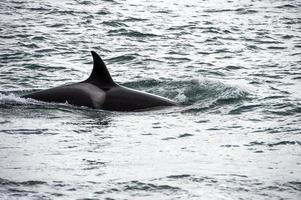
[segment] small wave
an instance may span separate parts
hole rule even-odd
[[[172,175],[166,177],[168,178],[173,179],[177,179],[188,178],[192,176],[188,174],[181,174],[179,175]]]
[[[281,9],[286,8],[296,8],[296,6],[291,4],[285,4],[283,5],[277,6],[275,7]]]
[[[11,121],[5,120],[1,121],[0,120],[0,125],[11,123]]]
[[[248,112],[253,110],[257,108],[263,106],[259,104],[255,104],[253,105],[246,105],[240,106],[236,108],[235,108],[228,113],[231,114],[240,114],[244,112]]]
[[[244,69],[244,67],[238,66],[231,65],[224,67],[228,70],[235,70]]]
[[[184,90],[184,94],[188,99],[188,101],[184,103],[194,103],[200,101],[198,100],[210,99],[214,100],[215,103],[223,103],[221,104],[227,103],[228,100],[232,101],[235,100],[239,100],[246,97],[247,93],[240,89],[241,88],[229,86],[222,83],[208,80],[203,80],[205,81],[192,82],[193,85],[191,85]]]
[[[126,22],[136,22],[143,21],[147,21],[148,19],[143,18],[130,17],[126,18],[122,20],[119,21]]]
[[[239,147],[239,145],[235,145],[228,144],[224,145],[220,145],[220,147],[224,147],[228,148],[235,147],[233,148]]]
[[[221,48],[219,49],[207,51],[200,51],[197,53],[206,55],[215,54],[234,53],[236,54],[241,52],[239,51],[231,51],[230,49],[226,48]],[[228,56],[227,54],[226,56]],[[211,42],[211,39],[210,40]]]
[[[177,31],[187,29],[192,29],[196,27],[195,25],[182,25],[178,26],[173,26],[168,28],[167,30],[171,31],[175,31],[173,30]]]
[[[102,161],[92,160],[87,159],[83,159],[83,161],[85,161],[89,167],[94,167],[99,168],[101,165],[101,167],[106,166],[107,163]]]
[[[35,70],[43,68],[44,67],[40,65],[35,63],[27,63],[23,65],[25,67],[23,68],[31,69]]]
[[[218,34],[222,34],[223,33],[220,28],[214,27],[208,27],[204,28],[201,29],[203,29],[202,33],[209,33]],[[215,42],[216,42],[216,40],[207,39],[205,42],[212,42],[210,41]]]
[[[183,62],[187,62],[191,61],[191,59],[187,57],[182,57],[171,56],[167,57],[163,57],[164,59],[169,60]]]
[[[283,24],[292,25],[296,24],[300,24],[301,22],[301,18],[295,17],[289,18],[291,17],[283,17],[279,19],[284,22],[283,23]]]
[[[287,182],[286,184],[282,184],[296,191],[300,192],[301,190],[301,181],[289,181],[291,182]]]
[[[15,38],[15,35],[0,35],[0,38],[5,39],[10,39]]]
[[[281,37],[284,39],[290,39],[294,37],[293,35],[285,35]]]
[[[28,53],[19,51],[14,51],[16,52],[2,54],[1,53],[0,58],[3,64],[4,63],[7,61],[8,61],[15,60],[13,61],[20,60],[24,60],[24,58],[32,56]]]
[[[106,10],[100,10],[98,11],[94,14],[101,15],[106,15],[110,14],[110,12]]]
[[[269,105],[270,108],[265,110],[266,113],[270,113],[282,116],[287,116],[291,115],[300,114],[301,112],[301,108],[298,104],[286,103],[278,103],[280,104]]]
[[[241,10],[243,8],[239,8],[237,9],[208,9],[203,11],[206,12],[213,13],[226,12],[232,12]]]
[[[39,135],[44,134],[48,132],[48,129],[11,129],[7,130],[0,130],[3,132],[7,134],[17,134],[32,135],[30,134],[35,135]]]
[[[164,138],[160,139],[162,140],[172,140],[177,138],[174,137],[166,137]]]
[[[103,0],[103,1],[112,3],[119,4],[117,1],[113,0]]]
[[[140,191],[138,190],[145,191],[157,191],[168,190],[172,191],[177,190],[181,190],[179,189],[181,188],[168,185],[164,185],[151,183],[145,183],[138,181],[133,181],[129,182],[120,184],[123,186],[123,190],[126,191]]]
[[[65,26],[67,24],[59,23],[53,23],[55,24],[46,25],[51,28],[56,28]]]
[[[35,40],[40,40],[38,41],[42,40],[42,41],[46,39],[44,36],[34,36],[30,39]]]
[[[111,58],[108,59],[109,62],[127,62],[135,59],[140,56],[140,55],[136,53],[134,54],[127,54],[118,56]]]
[[[43,181],[41,181],[32,180],[20,182],[16,181],[12,181],[7,179],[4,179],[0,178],[0,185],[3,186],[35,186],[45,184],[47,183]]]
[[[279,46],[270,46],[266,48],[274,50],[280,50],[287,49],[287,47]]]
[[[272,147],[282,145],[297,145],[301,146],[301,142],[299,141],[280,141],[282,142],[272,143],[266,144],[270,147]]]
[[[205,70],[201,69],[201,70],[196,71],[204,75],[208,75],[223,76],[221,77],[226,76],[223,72],[215,70]]]
[[[284,146],[289,145],[297,145],[301,146],[301,141],[283,141],[272,143],[267,143],[260,141],[262,142],[256,141],[252,142],[248,143],[250,144],[246,144],[243,146],[265,146],[272,147],[286,145]]]
[[[271,39],[257,38],[243,38],[247,41],[254,42],[254,43],[259,44],[285,44],[281,41],[279,41],[275,39]],[[260,33],[259,31],[258,34]]]
[[[301,52],[296,52],[298,53],[292,53],[291,56],[300,56],[301,54]]]
[[[264,98],[265,100],[272,99],[280,99],[285,98],[288,96],[278,95],[271,95],[273,96],[269,96]]]
[[[129,26],[119,21],[113,20],[111,21],[106,21],[102,22],[102,24],[113,27],[127,27]]]
[[[214,13],[232,12],[236,12],[240,14],[250,14],[257,13],[258,11],[250,9],[240,8],[236,8],[238,9],[211,9],[205,10],[205,12]]]
[[[108,194],[124,192],[133,192],[138,193],[151,192],[170,193],[177,192],[183,189],[181,189],[181,188],[165,184],[148,183],[140,182],[142,181],[135,181],[137,180],[133,181],[117,183],[116,187],[110,188],[103,190],[95,192],[95,194]]]
[[[81,5],[96,5],[95,2],[86,0],[82,1],[83,0],[76,0],[76,4],[77,3]]]
[[[35,52],[40,53],[38,54],[45,53],[54,52],[56,50],[54,49],[46,48],[42,48],[40,49],[36,49]]]
[[[178,138],[190,137],[194,135],[193,134],[185,133],[180,135],[179,134]]]
[[[129,30],[122,28],[123,29],[111,30],[107,32],[111,35],[118,35],[132,37],[139,37],[137,38],[144,37],[158,37],[158,35],[150,33],[144,33],[137,31],[133,30]]]
[[[171,179],[182,179],[190,181],[195,183],[199,183],[206,182],[206,184],[211,185],[213,183],[219,182],[216,180],[218,179],[212,178],[214,177],[202,176],[198,176],[186,174],[181,174],[183,175],[179,174],[181,175],[171,175],[166,177],[166,178]]]
[[[35,198],[40,199],[42,198],[39,193],[40,192],[35,191],[36,188],[44,185],[47,184],[46,182],[42,181],[33,180],[23,181],[14,181],[6,179],[0,178],[0,182],[1,192],[0,196],[5,199],[6,199],[5,196],[8,195],[7,198],[8,199],[12,199],[27,198],[27,199],[34,196]],[[10,198],[8,198],[9,195]]]
[[[32,49],[38,48],[40,47],[36,44],[34,43],[23,43],[19,42],[20,46],[21,46]]]
[[[55,8],[55,9],[50,10],[48,13],[45,14],[49,15],[56,14],[64,16],[66,15],[70,15],[74,16],[78,13],[74,10],[63,10]]]
[[[29,8],[25,8],[31,11],[42,11],[40,12],[50,11],[50,9],[49,8],[41,7],[31,7]]]
[[[236,12],[239,14],[254,14],[259,12],[257,10],[249,9],[243,9]]]

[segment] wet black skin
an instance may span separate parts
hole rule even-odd
[[[143,109],[162,106],[174,106],[177,104],[170,100],[159,96],[146,93],[126,88],[121,86],[116,86],[118,87],[113,87],[106,91],[106,97],[103,105],[103,109],[107,110],[128,111]]]
[[[77,106],[84,106],[97,109],[116,111],[132,111],[157,107],[166,106],[174,106],[178,104],[166,98],[120,86],[113,81],[105,65],[99,56],[99,55],[92,51],[94,63],[93,71],[88,79],[82,82],[57,87],[40,91],[23,96],[26,98],[30,98],[41,101],[49,102],[68,103]]]

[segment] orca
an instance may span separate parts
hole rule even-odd
[[[149,109],[154,107],[175,106],[177,105],[177,103],[166,98],[140,91],[124,87],[114,82],[104,62],[96,52],[91,51],[93,58],[93,69],[88,79],[84,81],[76,83],[64,85],[40,91],[22,96],[22,97],[34,99],[40,101],[48,102],[67,103],[76,106],[83,106],[91,108],[113,111],[132,111]]]

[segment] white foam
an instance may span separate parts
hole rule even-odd
[[[16,95],[16,94],[13,93],[5,94],[0,93],[0,104],[28,104],[33,101],[32,100],[26,99]]]

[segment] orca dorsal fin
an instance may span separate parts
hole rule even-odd
[[[113,80],[106,66],[100,57],[96,52],[92,51],[91,52],[91,53],[93,57],[93,61],[94,63],[92,72],[90,75],[90,77],[84,82],[88,82],[98,86],[102,88],[108,88],[116,85],[116,84]]]

